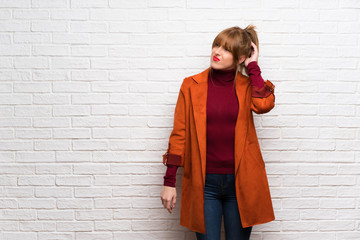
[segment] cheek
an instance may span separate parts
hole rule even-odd
[[[228,53],[226,57],[227,61],[229,62],[233,62],[233,57],[231,53]]]

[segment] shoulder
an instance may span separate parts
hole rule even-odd
[[[192,85],[196,84],[191,76],[187,77],[185,77],[182,82],[181,87],[182,91],[183,90],[189,89]]]
[[[210,68],[207,68],[201,72],[184,78],[181,88],[184,90],[189,88],[194,85],[196,85],[200,83],[207,82],[207,80]]]

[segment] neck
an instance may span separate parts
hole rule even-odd
[[[235,77],[235,73],[236,73],[235,69],[223,70],[216,69],[210,68],[209,77],[209,79],[213,81],[216,85],[232,85]]]

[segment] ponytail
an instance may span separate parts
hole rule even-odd
[[[252,51],[251,41],[257,46],[258,52],[259,54],[259,42],[258,38],[257,33],[255,30],[256,26],[249,24],[244,30],[246,36],[248,36],[250,44],[250,48],[249,49],[246,57],[249,57]],[[241,71],[242,69],[246,69],[245,70],[248,75],[247,68],[245,67],[245,63],[243,62],[240,67]],[[259,59],[256,59],[256,63],[258,60]]]

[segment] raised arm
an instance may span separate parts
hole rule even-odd
[[[272,82],[268,80],[264,82],[263,77],[262,79],[260,68],[255,60],[248,64],[247,68],[248,72],[251,82],[251,98],[252,96],[251,110],[258,114],[266,113],[273,109],[275,105],[275,99],[274,90],[275,86]]]

